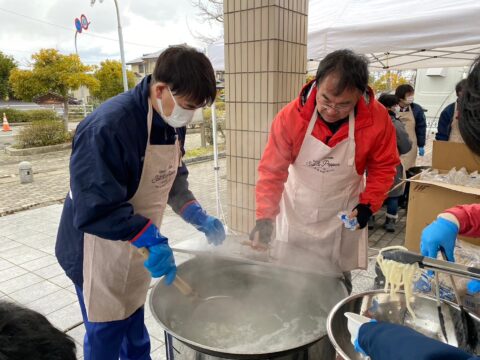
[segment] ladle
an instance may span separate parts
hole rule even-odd
[[[195,302],[204,302],[212,300],[231,298],[231,296],[221,295],[212,296],[204,298],[200,297],[198,293],[192,288],[188,282],[187,282],[177,274],[172,284],[184,295],[191,298]],[[138,248],[138,252],[147,260],[149,256],[149,251],[146,247]]]

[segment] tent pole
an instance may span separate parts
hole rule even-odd
[[[221,219],[220,191],[219,186],[219,170],[218,155],[217,132],[217,125],[215,100],[211,107],[212,130],[213,146],[214,162],[215,180],[215,185],[216,205],[217,217]]]

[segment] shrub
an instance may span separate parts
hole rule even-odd
[[[45,119],[41,120],[36,120],[32,122],[33,123],[22,128],[16,138],[16,143],[14,147],[19,148],[26,148],[37,147],[60,144],[65,143],[71,140],[71,136],[69,132],[65,131],[63,123],[61,121],[52,119]]]
[[[29,110],[19,110],[11,108],[0,108],[0,114],[2,117],[4,112],[8,119],[9,123],[13,123],[30,122],[38,120],[55,119],[59,120],[61,118],[56,111],[47,109]]]
[[[207,144],[211,145],[213,144],[211,111],[211,107],[203,109],[203,113],[205,128],[205,137]],[[225,110],[219,110],[217,107],[215,113],[216,113],[217,127],[218,134],[225,140],[225,135],[223,130],[225,125]]]
[[[221,101],[216,101],[216,110],[219,111],[225,111],[225,102]]]

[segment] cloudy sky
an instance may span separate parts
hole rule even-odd
[[[28,66],[31,54],[42,48],[55,48],[66,54],[75,52],[75,32],[74,19],[85,13],[90,23],[88,30],[78,34],[77,41],[78,53],[85,64],[96,64],[105,59],[120,59],[115,5],[113,0],[104,0],[102,4],[97,0],[94,6],[90,7],[90,0],[0,0],[0,51],[14,57],[21,67]],[[217,35],[221,32],[221,27],[202,22],[198,15],[198,9],[193,6],[191,0],[118,0],[123,31],[126,61],[154,52],[173,44],[185,43],[203,48],[202,42],[192,34]]]

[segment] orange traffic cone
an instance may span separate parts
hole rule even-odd
[[[2,130],[3,132],[12,131],[11,127],[10,127],[5,113],[3,113],[3,123]]]

